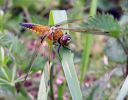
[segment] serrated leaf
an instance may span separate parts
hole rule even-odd
[[[118,37],[120,32],[120,26],[116,20],[114,20],[113,16],[106,14],[108,15],[103,15],[105,14],[101,15],[98,15],[89,19],[90,20],[86,23],[83,23],[82,26],[91,30],[95,30],[95,29],[103,31],[103,32],[110,32],[108,34],[106,33],[106,35],[113,36],[114,37]]]
[[[126,57],[127,58],[125,53],[122,47],[116,39],[112,38],[111,37],[108,41],[104,50],[106,55],[108,56],[110,60],[120,63],[124,63],[126,61]]]

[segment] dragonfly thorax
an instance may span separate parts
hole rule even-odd
[[[71,42],[71,38],[69,34],[65,33],[65,35],[60,28],[59,30],[59,27],[54,26],[50,28],[50,32],[54,33],[53,34],[54,41],[55,40],[57,40],[61,45],[66,46]]]
[[[54,35],[54,34],[57,29],[57,28],[53,26],[54,27],[50,27],[49,33],[50,35]]]

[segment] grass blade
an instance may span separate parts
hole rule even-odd
[[[85,45],[83,53],[82,63],[81,68],[81,74],[80,79],[81,77],[81,83],[84,79],[84,77],[87,71],[89,62],[89,58],[90,54],[93,41],[93,36],[91,34],[87,34],[86,36],[85,34]],[[91,5],[90,12],[90,16],[94,17],[93,16],[95,15],[96,11],[97,4],[97,0],[92,0]]]
[[[71,95],[73,99],[74,100],[82,100],[82,95],[79,84],[77,76],[74,65],[73,59],[73,55],[69,50],[65,49],[63,50],[65,51],[61,52],[62,62],[61,61],[63,68],[64,72],[67,82]],[[53,10],[55,11],[51,11],[51,15],[53,16],[54,24],[56,24],[65,20],[67,20],[67,16],[66,11],[62,10]],[[69,25],[66,25],[62,27],[66,28],[69,27],[67,26]],[[69,33],[68,31],[67,33]]]
[[[128,75],[125,80],[119,93],[119,95],[118,95],[116,100],[124,100],[124,99],[128,92]]]
[[[82,94],[80,88],[80,87],[77,76],[75,69],[74,63],[73,60],[73,55],[69,50],[65,49],[64,50],[62,54],[62,64],[65,75],[68,85],[70,92],[72,96],[73,100],[82,100]]]
[[[36,100],[47,100],[47,91],[45,81],[44,71],[43,74],[42,74],[40,83],[38,95],[38,99]]]

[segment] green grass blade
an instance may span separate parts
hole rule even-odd
[[[87,71],[90,58],[89,59],[90,54],[93,41],[93,36],[89,34],[88,33],[85,37],[85,46],[84,44],[85,47],[84,48],[82,60],[81,71],[81,83],[84,79],[84,77]]]
[[[80,77],[81,79],[80,78],[81,82],[84,80],[84,77],[87,71],[90,58],[89,60],[89,58],[90,54],[93,41],[93,36],[91,34],[87,34],[86,36],[85,34],[85,46],[84,44],[85,47],[84,48],[82,61],[81,70],[81,75]],[[92,0],[91,4],[90,15],[91,16],[93,17],[94,16],[96,12],[97,0]]]
[[[38,99],[36,100],[47,100],[47,91],[45,81],[44,71],[43,74],[42,74],[40,83],[38,95]]]
[[[11,82],[13,82],[15,80],[17,67],[16,68],[16,64],[15,63],[12,69],[12,77]]]
[[[70,92],[72,96],[73,100],[82,100],[82,94],[80,88],[80,87],[77,76],[75,69],[74,63],[73,60],[73,52],[72,54],[69,50],[65,49],[64,49],[62,53],[62,64],[65,75],[68,85]]]
[[[82,95],[79,84],[77,76],[74,65],[73,59],[73,55],[69,50],[65,49],[63,50],[65,51],[61,52],[62,62],[61,61],[64,72],[67,82],[71,95],[73,99],[74,100],[82,100]],[[55,11],[51,11],[51,15],[53,16],[54,24],[56,24],[62,21],[67,20],[67,16],[66,11],[62,10],[53,10]],[[67,28],[69,26],[67,25],[63,27]]]
[[[38,94],[37,100],[47,100],[48,99],[49,85],[48,87],[49,76],[48,67],[48,63],[46,63],[44,67],[43,71],[40,82]]]
[[[9,75],[8,70],[6,67],[2,67],[1,70],[1,71],[6,79],[7,80],[9,81],[10,79]]]
[[[123,99],[127,96],[128,90],[128,76],[127,76],[122,86],[121,90],[120,90],[116,100],[125,100]]]

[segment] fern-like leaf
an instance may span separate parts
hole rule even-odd
[[[96,29],[97,30],[101,30],[103,32],[107,32],[106,35],[113,36],[114,37],[118,37],[121,29],[119,23],[118,24],[117,20],[114,19],[113,16],[106,14],[108,15],[102,14],[104,15],[98,15],[89,19],[90,20],[86,23],[83,23],[82,26],[88,28],[89,30],[93,30],[92,31]]]

